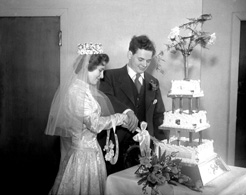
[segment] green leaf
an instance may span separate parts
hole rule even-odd
[[[152,160],[151,164],[154,165],[158,163],[158,159],[156,155],[154,155],[152,159]]]
[[[164,151],[164,152],[160,157],[160,162],[165,161],[166,155],[166,151]]]
[[[177,152],[172,152],[171,155],[171,157],[176,157],[176,154],[180,151],[175,151]]]
[[[137,182],[139,184],[137,185],[141,185],[143,182],[147,181],[147,176],[146,176],[142,178]]]
[[[177,186],[177,183],[175,181],[171,180],[168,181],[169,184]]]
[[[179,165],[180,164],[182,160],[180,159],[173,159],[175,160],[171,161],[177,165]]]

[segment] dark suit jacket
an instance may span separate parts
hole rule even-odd
[[[130,86],[132,86],[131,82],[132,82],[128,74],[127,70],[127,66],[117,69],[113,69],[105,70],[104,74],[104,78],[100,84],[100,90],[104,92],[110,99],[116,113],[121,113],[130,108],[134,111],[135,109],[135,100],[134,93]],[[161,92],[159,88],[155,89],[149,84],[151,80],[159,86],[158,80],[151,75],[145,72],[144,74],[145,90],[145,117],[148,124],[147,130],[149,131],[150,135],[154,136],[160,140],[167,138],[166,132],[157,128],[163,123],[164,116],[163,114],[165,110],[164,104],[162,99]]]

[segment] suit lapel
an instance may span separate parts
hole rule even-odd
[[[150,89],[150,84],[149,84],[151,79],[149,75],[147,74],[145,74],[145,80],[144,78],[145,86],[145,105],[146,111],[148,110],[151,104],[152,104],[155,97],[155,93],[154,91]]]
[[[120,84],[119,86],[121,89],[125,94],[131,101],[135,106],[135,101],[134,97],[133,90],[130,90],[130,89],[132,85],[132,81],[128,74],[127,69],[127,68],[125,65],[122,69],[122,74],[120,74],[119,80]]]
[[[122,91],[130,100],[133,104],[134,106],[135,104],[135,100],[133,90],[130,89],[132,85],[132,81],[128,74],[127,70],[127,66],[124,66],[121,71],[118,79],[119,83],[119,87]],[[146,111],[148,110],[151,104],[152,104],[155,97],[155,92],[152,90],[151,90],[149,85],[151,78],[148,74],[145,74],[145,80],[144,78],[145,86],[145,105]]]

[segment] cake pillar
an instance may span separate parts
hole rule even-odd
[[[192,143],[193,141],[193,133],[191,132],[189,132],[189,142]]]
[[[195,101],[196,105],[195,103],[196,108],[196,111],[199,112],[200,106],[199,98],[197,97],[196,96]]]
[[[177,144],[179,147],[180,143],[180,133],[182,132],[178,131],[176,132],[178,133],[177,140]]]
[[[192,114],[192,98],[189,98],[189,114]]]
[[[172,98],[172,113],[174,113],[175,109],[175,98]]]
[[[199,146],[202,142],[202,131],[200,131],[199,134]]]
[[[183,100],[181,96],[179,99],[179,103],[180,113],[182,113],[183,109]]]

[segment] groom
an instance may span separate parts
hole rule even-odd
[[[151,75],[145,72],[149,66],[156,51],[153,43],[145,34],[140,36],[133,36],[129,45],[129,50],[127,54],[128,59],[128,63],[121,68],[105,70],[104,78],[100,84],[100,90],[104,92],[110,99],[116,113],[121,113],[125,112],[128,116],[129,119],[128,128],[118,127],[116,131],[119,142],[119,157],[117,163],[114,165],[110,165],[107,161],[106,163],[108,175],[115,172],[128,168],[124,163],[124,158],[128,149],[134,142],[132,138],[137,132],[135,132],[136,128],[139,127],[141,121],[146,121],[148,125],[147,129],[150,135],[160,140],[168,138],[169,131],[158,130],[158,128],[162,123],[164,118],[163,114],[165,110],[164,104],[162,98],[158,80]],[[106,136],[104,131],[98,135],[98,141],[102,148],[104,148]],[[138,158],[137,152],[134,156]]]

